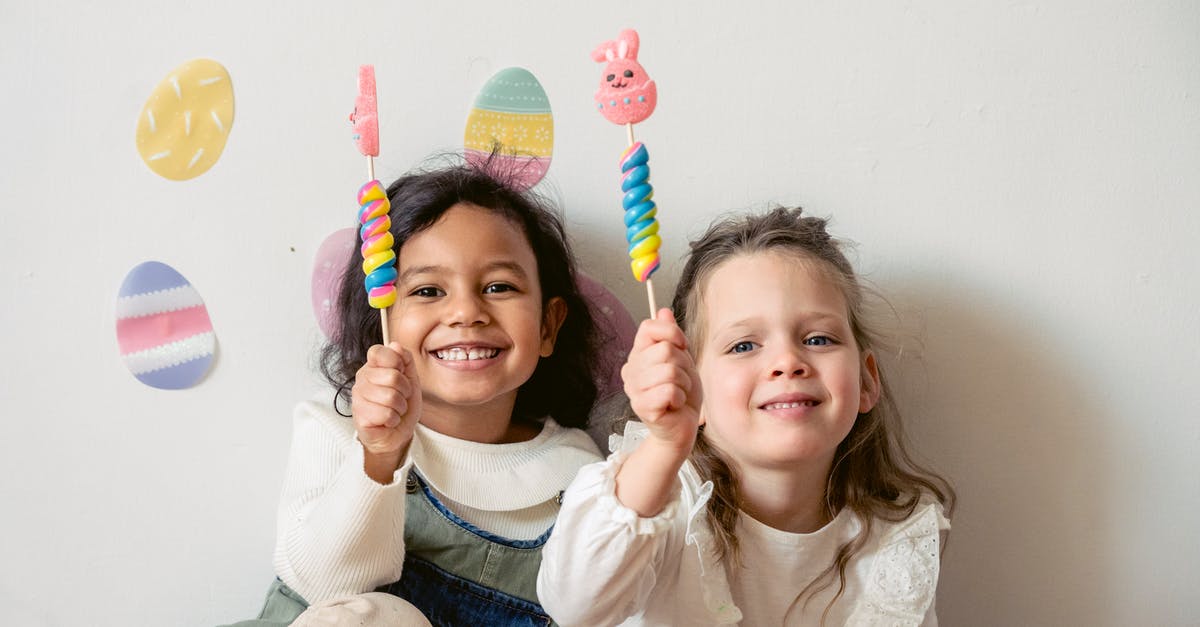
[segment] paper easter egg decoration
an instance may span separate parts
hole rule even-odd
[[[168,180],[186,180],[199,176],[211,168],[222,154],[234,117],[234,99],[230,75],[220,63],[206,59],[195,59],[177,67],[153,89],[138,118],[136,132],[136,145],[142,159],[151,170]]]
[[[656,84],[637,60],[639,41],[638,33],[632,29],[625,29],[620,32],[616,40],[606,41],[592,51],[592,60],[606,64],[601,74],[600,86],[593,96],[599,112],[611,122],[622,125],[642,122],[652,114],[656,106],[657,98]]]
[[[325,238],[318,248],[314,257],[311,284],[311,298],[314,315],[321,330],[327,338],[331,338],[340,323],[340,314],[335,306],[342,284],[342,280],[350,259],[357,253],[358,231],[351,227],[335,231]]]
[[[600,332],[600,350],[599,369],[597,381],[598,394],[597,399],[603,399],[621,391],[623,387],[620,371],[632,347],[637,328],[636,324],[629,312],[615,295],[599,282],[581,273],[577,277],[577,283],[582,295],[589,306]]]
[[[544,176],[550,164],[553,150],[553,120],[549,101],[545,91],[535,76],[525,68],[511,67],[499,71],[488,80],[475,99],[467,120],[464,139],[466,157],[469,162],[479,164],[498,149],[498,165],[503,171],[516,173],[517,182],[528,188],[538,183]]]
[[[161,389],[185,389],[200,382],[212,366],[216,342],[209,314],[197,290],[176,270],[162,262],[148,261],[133,268],[126,276],[119,290],[116,309],[116,334],[122,360],[133,375],[144,384]]]

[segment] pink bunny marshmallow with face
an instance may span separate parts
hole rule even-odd
[[[623,29],[615,40],[602,43],[592,53],[592,59],[597,62],[606,62],[599,87],[594,96],[598,109],[605,118],[616,124],[628,124],[641,122],[653,113],[657,100],[657,87],[637,60],[639,41],[637,32],[632,29]]]

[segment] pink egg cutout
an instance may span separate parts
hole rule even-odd
[[[337,296],[341,288],[341,280],[350,258],[357,253],[358,233],[355,228],[349,227],[335,231],[325,238],[316,251],[314,258],[311,283],[311,299],[314,315],[322,332],[327,338],[331,338],[340,324],[339,312],[336,307]]]
[[[122,360],[131,373],[142,383],[155,388],[171,390],[190,388],[202,381],[214,363],[216,340],[208,310],[195,287],[171,266],[157,261],[148,261],[135,266],[126,276],[119,290],[116,305],[116,336]]]
[[[599,282],[579,272],[577,282],[583,297],[588,302],[600,333],[600,371],[597,375],[598,400],[602,400],[624,390],[620,370],[627,358],[637,331],[637,325],[628,311],[617,297]]]

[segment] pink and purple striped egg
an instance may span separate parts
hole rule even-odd
[[[197,290],[176,270],[162,262],[148,261],[133,268],[126,276],[119,291],[116,309],[116,333],[121,357],[126,366],[139,381],[151,387],[173,390],[192,387],[202,380],[213,364],[216,342],[209,314]]]

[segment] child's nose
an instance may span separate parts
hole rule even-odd
[[[470,293],[460,294],[449,299],[450,308],[447,322],[452,326],[470,326],[486,324],[488,320],[485,304],[479,295]]]
[[[770,363],[770,378],[789,377],[800,377],[807,376],[811,369],[804,358],[802,352],[792,346],[777,352]]]

